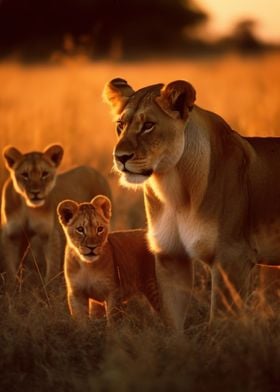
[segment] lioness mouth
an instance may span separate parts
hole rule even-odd
[[[153,174],[153,170],[151,169],[144,170],[140,172],[133,172],[124,167],[123,172],[126,173],[134,175],[139,175],[147,177],[149,177]]]

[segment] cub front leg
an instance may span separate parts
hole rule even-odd
[[[122,294],[120,289],[116,289],[111,292],[106,302],[106,313],[108,326],[112,326],[113,325],[122,318],[124,311],[122,300]]]
[[[63,261],[64,258],[65,240],[60,230],[54,229],[50,236],[44,239],[45,244],[44,249],[45,258],[46,262],[46,269],[45,280],[47,284],[52,283],[56,280],[62,271]]]
[[[1,242],[3,262],[4,271],[6,274],[6,288],[8,292],[12,292],[16,288],[17,278],[18,269],[20,264],[21,258],[24,254],[24,250],[27,246],[27,242],[22,237],[21,233],[13,235],[7,234],[4,228],[1,237]]]
[[[216,317],[227,316],[237,316],[244,312],[251,287],[251,274],[252,270],[255,265],[255,252],[248,246],[237,243],[236,246],[232,245],[225,245],[224,249],[219,252],[211,269],[212,281],[211,306],[210,321],[213,321]]]
[[[158,283],[162,304],[162,308],[163,316],[167,324],[178,331],[183,332],[184,328],[184,324],[187,312],[188,306],[190,302],[193,282],[193,273],[192,262],[187,256],[183,258],[181,257],[173,257],[166,255],[156,255],[156,275]]]
[[[69,291],[67,295],[69,309],[71,316],[75,319],[79,321],[84,321],[89,318],[89,298],[79,291]]]
[[[90,318],[95,319],[101,319],[105,317],[106,316],[105,307],[103,304],[90,300],[89,303],[89,312]]]

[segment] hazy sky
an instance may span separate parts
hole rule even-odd
[[[211,16],[211,19],[209,23],[209,27],[213,33],[219,34],[220,33],[225,33],[231,29],[238,20],[246,18],[251,18],[259,21],[259,23],[257,32],[260,36],[262,38],[280,42],[280,0],[196,0],[195,2],[203,9],[207,10]]]

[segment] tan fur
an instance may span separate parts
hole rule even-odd
[[[114,165],[120,173],[122,183],[134,186],[143,186],[148,227],[149,244],[156,254],[156,270],[166,315],[170,323],[179,329],[183,328],[187,306],[192,285],[192,261],[199,259],[207,263],[212,270],[212,297],[211,316],[226,311],[234,312],[240,310],[240,299],[245,301],[251,268],[258,263],[277,264],[280,259],[280,138],[246,138],[233,131],[221,117],[194,105],[195,89],[186,81],[175,81],[165,86],[161,85],[149,86],[131,93],[118,106],[123,108],[118,112],[117,127],[119,138],[114,150]],[[115,100],[122,100],[121,91],[114,95],[117,88],[112,80],[106,87],[108,101],[115,107]]]
[[[31,152],[24,155],[14,147],[6,147],[3,152],[6,166],[10,173],[10,177],[4,185],[2,193],[1,218],[2,224],[2,232],[1,236],[5,268],[8,286],[14,287],[18,267],[23,253],[33,237],[37,237],[39,243],[44,253],[46,261],[46,283],[51,280],[62,270],[63,252],[65,240],[56,215],[56,207],[61,200],[70,197],[74,197],[80,201],[87,201],[100,192],[110,196],[110,189],[105,179],[94,169],[85,166],[81,166],[57,175],[57,170],[63,155],[63,148],[59,145],[53,145],[46,148],[44,152]],[[32,251],[33,256],[38,262],[38,255]]]
[[[111,204],[109,198],[99,195],[89,203],[80,203],[70,200],[65,200],[58,205],[58,214],[60,222],[64,230],[67,241],[65,256],[65,275],[67,286],[69,308],[72,316],[78,319],[84,319],[92,314],[90,307],[90,300],[104,305],[106,309],[107,318],[109,322],[118,316],[124,302],[134,296],[145,296],[154,310],[159,311],[159,302],[155,272],[154,257],[148,249],[146,241],[146,232],[142,230],[117,231],[109,233],[109,227],[111,215]]]

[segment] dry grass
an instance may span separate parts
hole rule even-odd
[[[250,392],[267,391],[278,391],[280,379],[279,372],[280,359],[279,346],[280,342],[279,327],[279,317],[267,319],[257,314],[245,316],[239,320],[230,319],[214,324],[211,329],[204,323],[193,322],[186,330],[185,336],[173,334],[165,330],[159,321],[146,317],[142,322],[139,315],[129,316],[114,330],[106,331],[103,323],[92,321],[85,327],[80,326],[71,319],[66,310],[64,295],[50,295],[50,305],[43,299],[39,290],[32,289],[11,300],[1,299],[0,342],[1,351],[0,362],[0,385],[2,391],[83,391],[166,391],[246,391]]]
[[[26,287],[17,297],[11,299],[0,297],[0,348],[0,390],[61,391],[131,391],[171,391],[275,391],[279,389],[280,343],[279,325],[280,319],[274,308],[269,308],[269,313],[260,309],[237,320],[222,321],[209,329],[204,321],[207,313],[207,297],[200,288],[195,292],[194,309],[190,313],[186,336],[177,336],[165,330],[158,320],[143,319],[137,314],[131,315],[114,331],[106,332],[102,323],[91,321],[86,329],[76,325],[67,314],[64,292],[46,298],[41,288]],[[77,164],[87,164],[94,165],[110,178],[117,207],[116,227],[136,227],[144,224],[144,218],[141,193],[136,194],[120,189],[115,178],[110,174],[112,163],[111,155],[115,137],[108,109],[100,97],[105,82],[117,76],[122,76],[137,88],[149,83],[166,82],[176,79],[188,79],[197,88],[198,104],[223,116],[232,126],[243,134],[256,135],[280,135],[280,55],[267,57],[211,59],[187,61],[136,63],[90,63],[70,62],[60,66],[42,67],[25,67],[15,64],[0,64],[0,148],[8,144],[13,144],[25,151],[44,148],[48,143],[59,142],[65,146],[64,169]],[[1,184],[6,175],[1,165]]]
[[[15,64],[0,64],[0,129],[1,135],[0,148],[8,144],[13,144],[24,150],[41,149],[50,143],[59,142],[65,146],[65,157],[63,163],[63,168],[82,163],[94,165],[110,177],[118,207],[116,223],[118,227],[136,227],[144,224],[140,194],[135,195],[120,188],[111,173],[112,161],[112,150],[116,139],[108,108],[101,100],[102,89],[107,81],[117,76],[122,76],[137,88],[157,82],[167,82],[177,79],[186,79],[193,83],[197,91],[197,104],[221,114],[235,129],[244,134],[255,135],[275,135],[280,129],[280,93],[279,54],[271,57],[210,59],[189,61],[134,63],[92,63],[69,62],[64,65],[48,67],[25,67]],[[0,170],[0,183],[4,177],[4,171]]]

